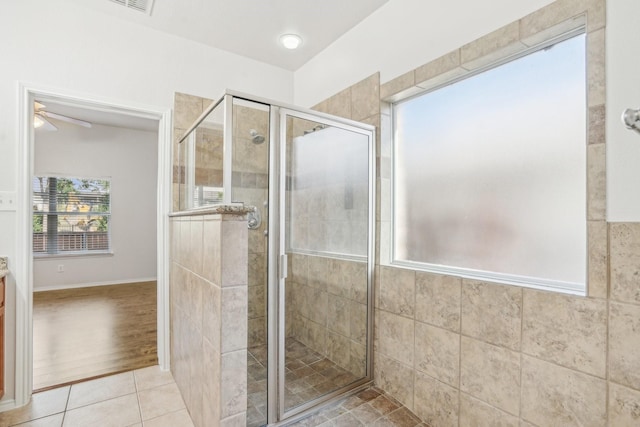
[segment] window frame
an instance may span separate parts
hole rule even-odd
[[[572,283],[563,281],[505,273],[501,273],[416,261],[397,259],[396,238],[397,196],[396,192],[398,152],[398,142],[396,138],[396,128],[395,111],[396,105],[438,90],[476,76],[484,72],[522,58],[577,36],[585,35],[585,109],[584,113],[586,125],[584,147],[586,153],[589,137],[589,107],[588,96],[589,86],[588,69],[589,65],[588,48],[588,31],[585,23],[534,45],[521,50],[516,53],[506,55],[485,65],[469,71],[463,75],[454,77],[425,89],[411,92],[410,95],[397,97],[387,102],[390,120],[391,167],[390,204],[389,256],[388,265],[402,268],[475,280],[564,293],[583,296],[587,295],[589,276],[589,238],[588,225],[589,221],[587,203],[588,195],[588,183],[585,192],[584,225],[586,231],[585,246],[585,268],[584,283]],[[585,159],[585,167],[584,174],[587,175],[588,161],[588,155]]]
[[[34,251],[33,237],[35,233],[32,224],[31,231],[32,238],[31,245],[32,252],[34,259],[49,259],[75,257],[113,256],[112,237],[112,187],[113,181],[112,177],[98,177],[94,176],[90,177],[85,176],[62,174],[48,173],[43,174],[33,174],[31,190],[32,205],[31,214],[33,219],[37,212],[34,208],[33,198],[35,193],[33,185],[33,180],[40,177],[47,179],[51,178],[75,180],[94,180],[107,181],[109,184],[109,203],[107,212],[94,212],[99,216],[108,216],[108,224],[106,232],[107,240],[107,248],[98,250],[76,250],[62,251],[56,250],[55,252],[43,251]],[[75,215],[75,213],[63,212],[56,212],[49,215],[58,217],[61,213]],[[48,212],[41,212],[42,216],[48,216]],[[88,214],[84,212],[77,215],[85,215]]]

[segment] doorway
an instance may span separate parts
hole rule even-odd
[[[34,285],[39,274],[34,265],[34,252],[33,231],[34,215],[32,201],[33,177],[37,176],[35,150],[36,133],[33,127],[35,101],[71,109],[70,111],[84,111],[88,116],[79,118],[90,123],[92,117],[103,115],[118,116],[125,121],[145,120],[154,122],[157,130],[156,143],[157,160],[153,168],[157,175],[152,191],[157,195],[153,214],[156,225],[153,231],[156,242],[154,253],[149,255],[157,262],[152,279],[157,279],[156,291],[157,329],[157,356],[161,369],[169,369],[168,347],[167,254],[168,214],[170,204],[168,178],[170,171],[170,159],[171,111],[130,103],[116,103],[85,95],[74,95],[41,88],[20,85],[20,151],[18,185],[18,253],[16,281],[16,337],[15,406],[27,404],[33,388],[33,299]],[[61,257],[59,262],[52,257],[56,270],[64,274],[72,258]],[[98,279],[93,281],[82,278],[72,285],[85,284],[102,285]],[[104,250],[103,257],[115,256]],[[77,270],[90,271],[91,267],[85,267]],[[68,152],[69,157],[73,159],[73,152]],[[117,252],[118,248],[112,248],[111,252]]]

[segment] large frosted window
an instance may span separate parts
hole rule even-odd
[[[473,276],[486,276],[512,282],[581,290],[585,287],[586,254],[586,143],[585,36],[580,35],[434,91],[394,104],[394,260],[430,269]]]

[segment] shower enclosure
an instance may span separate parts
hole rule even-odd
[[[217,204],[253,206],[248,222],[247,426],[276,425],[302,417],[319,405],[369,384],[372,378],[374,227],[375,132],[373,126],[228,91],[207,109],[182,139],[179,146],[179,197],[181,210],[191,210]]]

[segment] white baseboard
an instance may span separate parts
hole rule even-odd
[[[36,292],[59,290],[92,287],[99,286],[114,285],[131,283],[151,281],[156,281],[157,279],[155,276],[150,278],[145,278],[129,279],[113,281],[97,282],[86,283],[66,285],[62,285],[39,287],[34,287],[33,291]]]
[[[9,399],[1,401],[0,402],[0,412],[10,411],[8,410],[16,409],[15,400],[13,399]]]

